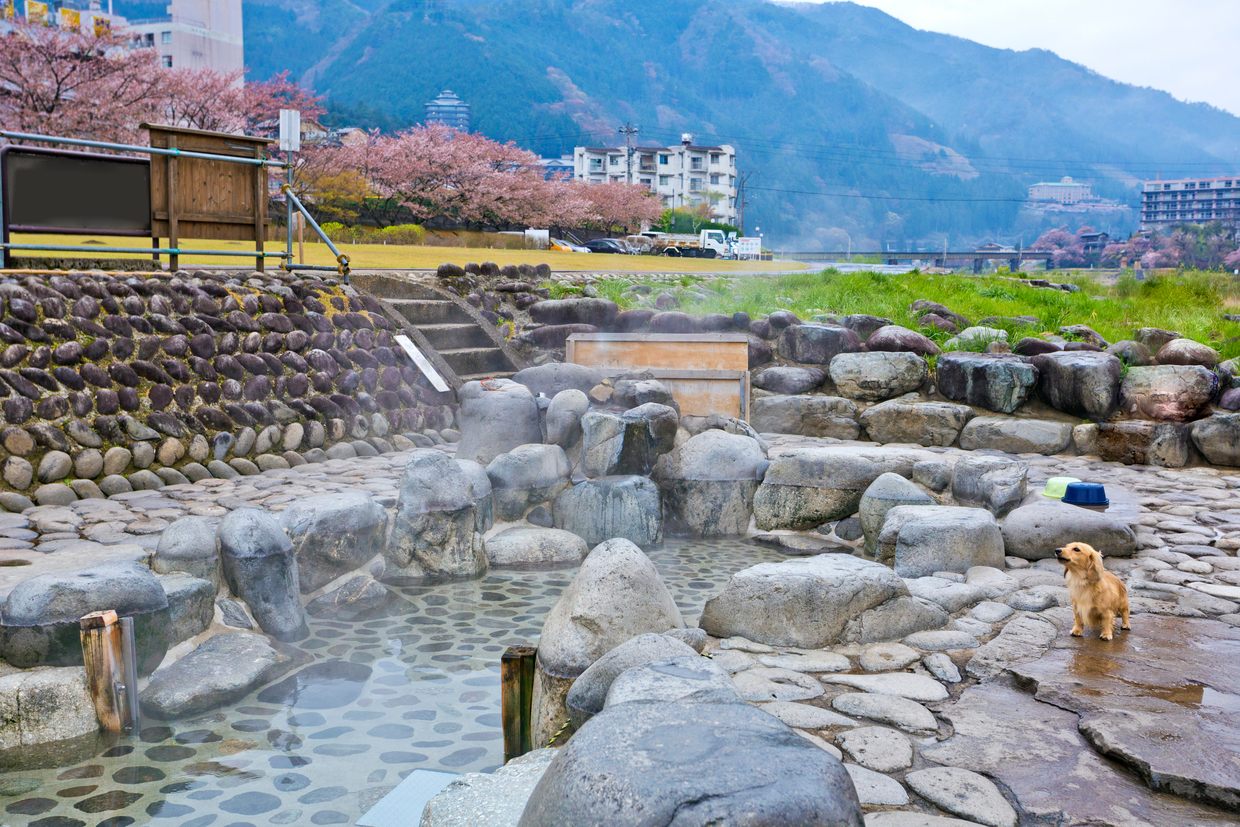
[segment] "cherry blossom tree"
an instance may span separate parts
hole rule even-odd
[[[656,196],[642,186],[616,182],[589,184],[579,182],[573,186],[586,190],[584,194],[589,203],[588,213],[582,223],[604,230],[629,232],[641,230],[657,221],[664,209]]]
[[[1081,266],[1086,263],[1083,244],[1078,235],[1070,232],[1066,225],[1056,229],[1048,230],[1039,237],[1029,249],[1036,251],[1046,251],[1052,254],[1051,262],[1055,268]],[[1092,228],[1082,227],[1079,232],[1088,231]]]
[[[123,143],[137,143],[143,139],[137,124],[156,116],[165,77],[156,62],[154,50],[133,49],[122,32],[82,33],[17,21],[7,21],[4,33],[0,35],[0,124],[9,130],[80,137]]]

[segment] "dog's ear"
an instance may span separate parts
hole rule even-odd
[[[1099,552],[1095,551],[1088,556],[1088,561],[1085,566],[1086,570],[1086,581],[1089,583],[1097,583],[1101,581],[1104,573],[1104,568],[1102,555]]]

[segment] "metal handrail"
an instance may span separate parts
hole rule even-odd
[[[249,158],[220,155],[168,148],[149,147],[113,143],[7,131],[0,129],[0,137],[16,140],[25,140],[119,150],[124,151],[224,161],[266,167],[284,168],[287,164],[266,158]]]
[[[296,269],[312,269],[337,270],[343,277],[345,284],[349,284],[349,257],[341,252],[327,235],[292,191],[291,184],[287,183],[280,187],[290,205],[294,206],[329,248],[336,257],[338,264],[337,268],[319,266],[297,265]],[[291,261],[291,221],[289,221],[289,238],[287,271],[295,269]]]

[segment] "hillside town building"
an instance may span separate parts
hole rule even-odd
[[[1218,221],[1234,229],[1240,226],[1240,175],[1210,178],[1148,181],[1143,185],[1141,212],[1141,226],[1143,230],[1151,230],[1186,223],[1202,224]]]
[[[1093,200],[1090,185],[1076,182],[1071,177],[1065,176],[1058,182],[1039,182],[1029,187],[1028,194],[1029,201],[1048,201],[1068,205]]]
[[[674,209],[689,208],[705,203],[710,204],[712,217],[721,222],[735,224],[737,217],[737,176],[735,147],[726,144],[713,146],[694,144],[691,135],[685,134],[680,145],[665,147],[634,146],[630,147],[575,147],[573,177],[589,183],[628,182],[640,185],[659,195],[666,206]]]

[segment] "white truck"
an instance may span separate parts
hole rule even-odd
[[[651,240],[650,252],[659,255],[707,258],[730,258],[733,254],[731,243],[722,230],[703,229],[697,234],[670,234],[651,231],[640,235]]]

